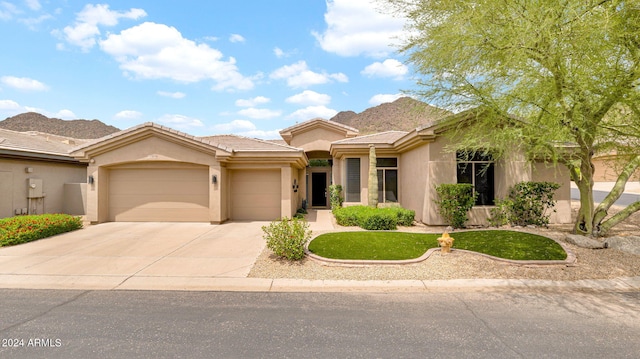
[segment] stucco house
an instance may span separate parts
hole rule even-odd
[[[282,141],[268,141],[232,135],[196,137],[153,123],[147,123],[98,139],[78,144],[61,156],[70,174],[69,179],[47,189],[47,202],[51,191],[64,191],[67,183],[85,183],[77,194],[84,205],[86,219],[93,223],[116,221],[177,221],[221,223],[226,221],[267,220],[293,216],[298,208],[329,208],[328,187],[332,184],[343,185],[345,205],[368,204],[369,147],[374,145],[377,159],[378,199],[381,204],[399,204],[416,212],[416,220],[429,225],[445,224],[437,212],[435,187],[440,183],[472,182],[481,196],[471,214],[471,224],[485,224],[494,199],[504,197],[511,185],[524,180],[547,180],[561,183],[561,188],[556,192],[557,210],[551,217],[551,223],[570,223],[571,204],[569,174],[562,169],[546,167],[543,163],[531,163],[515,152],[508,160],[495,161],[489,156],[478,156],[461,163],[455,153],[445,150],[450,140],[443,134],[446,129],[440,122],[429,123],[410,131],[390,131],[362,136],[357,129],[329,120],[313,119],[281,130]],[[13,175],[14,196],[25,197],[28,179],[16,178],[16,173],[22,171],[25,177],[46,176],[44,167],[31,175],[24,170],[30,166],[22,161],[10,168],[5,167],[6,161],[16,161],[3,155],[0,159],[0,180]],[[13,215],[19,206],[14,200],[1,215]],[[64,206],[46,207],[47,211],[65,211]],[[6,180],[0,186],[9,186]]]

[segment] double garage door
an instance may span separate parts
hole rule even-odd
[[[203,166],[184,168],[129,168],[111,169],[109,177],[109,220],[129,222],[209,222],[209,194],[210,184],[208,167]],[[280,217],[281,186],[280,181],[280,170],[229,170],[230,220],[273,220]]]
[[[136,168],[116,169],[110,170],[109,181],[109,221],[150,222],[209,222],[209,173],[207,167],[202,166],[197,168]]]

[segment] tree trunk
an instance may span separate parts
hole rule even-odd
[[[574,229],[574,233],[585,235],[592,235],[593,229],[594,202],[593,193],[593,187],[594,183],[593,178],[594,168],[591,160],[592,156],[589,150],[584,150],[581,156],[581,161],[580,170],[578,178],[573,178],[580,192],[580,206]]]
[[[375,208],[378,204],[378,188],[377,169],[376,165],[377,163],[377,159],[374,145],[370,143],[369,148],[369,167],[368,190],[368,205]]]
[[[602,236],[606,234],[609,229],[640,209],[640,204],[637,202],[630,205],[610,218],[606,220],[605,219],[611,206],[618,200],[623,193],[626,185],[631,176],[640,165],[640,155],[637,155],[630,160],[620,174],[613,188],[603,201],[599,204],[594,213],[593,222],[593,236]]]

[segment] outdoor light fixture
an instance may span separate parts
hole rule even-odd
[[[295,193],[296,191],[297,193],[298,188],[297,179],[295,179],[294,178],[292,187]]]
[[[217,183],[217,175],[212,175],[212,183],[215,184]]]
[[[94,179],[93,175],[89,175],[88,178],[88,182],[89,184],[93,184],[94,183]]]

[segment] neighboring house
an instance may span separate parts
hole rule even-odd
[[[85,212],[84,187],[82,183],[86,183],[86,165],[68,155],[69,150],[84,141],[60,136],[34,132],[19,132],[0,129],[0,218],[23,214],[60,213],[68,213],[82,216]]]
[[[473,183],[479,195],[478,203],[471,211],[471,224],[485,224],[494,200],[505,196],[509,187],[520,181],[554,180],[563,186],[556,192],[557,210],[551,217],[551,223],[569,223],[571,219],[569,175],[564,169],[548,168],[542,163],[532,164],[516,153],[508,160],[494,161],[489,157],[476,156],[465,163],[458,162],[455,153],[445,150],[450,140],[443,135],[444,128],[439,123],[431,123],[411,131],[392,131],[360,136],[357,129],[324,119],[314,119],[284,129],[280,133],[284,141],[266,141],[231,135],[202,137],[195,137],[152,123],[147,123],[80,145],[68,153],[71,164],[84,170],[81,179],[86,181],[86,219],[94,223],[117,221],[186,221],[220,223],[230,220],[271,220],[281,217],[291,217],[300,207],[329,208],[328,187],[332,184],[343,185],[345,205],[368,204],[369,147],[374,145],[377,157],[378,199],[381,205],[398,204],[415,211],[417,220],[429,225],[444,225],[435,205],[437,184],[458,182]],[[457,122],[467,120],[464,114],[452,116]]]

